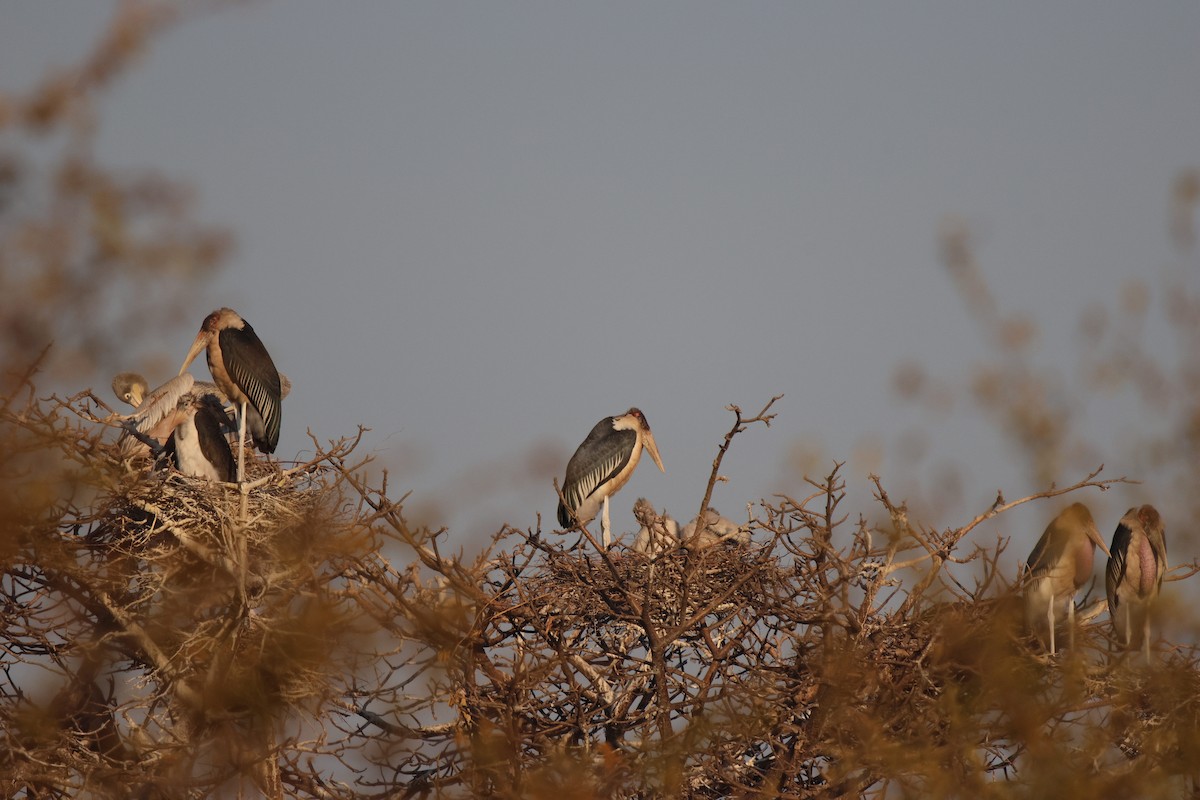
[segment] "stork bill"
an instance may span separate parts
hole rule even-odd
[[[1092,576],[1095,546],[1099,546],[1106,555],[1110,552],[1100,536],[1088,507],[1077,502],[1063,510],[1050,522],[1027,559],[1029,577],[1024,590],[1026,626],[1045,642],[1048,638],[1050,654],[1056,654],[1056,622],[1065,609],[1072,646],[1074,642],[1074,597]]]
[[[665,470],[652,433],[643,413],[638,408],[631,408],[622,415],[603,418],[596,424],[568,462],[558,509],[558,519],[563,528],[568,528],[575,524],[583,525],[593,520],[603,508],[602,530],[605,547],[611,540],[607,500],[628,482],[644,450],[649,453],[661,472]]]
[[[1148,662],[1150,658],[1150,611],[1159,594],[1167,565],[1164,525],[1161,516],[1155,507],[1147,504],[1128,510],[1116,528],[1112,541],[1111,552],[1106,571],[1106,593],[1109,612],[1120,646],[1130,650],[1142,648]]]

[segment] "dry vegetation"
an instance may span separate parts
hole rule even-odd
[[[108,409],[92,394],[37,401],[27,392],[2,408],[5,555],[2,785],[7,794],[46,797],[202,797],[220,793],[299,797],[450,796],[695,797],[950,796],[971,793],[1046,795],[1067,775],[1082,794],[1177,793],[1191,787],[1200,754],[1197,653],[1190,647],[1159,648],[1152,667],[1114,651],[1105,618],[1086,625],[1076,650],[1051,660],[1022,631],[1021,604],[996,564],[1003,546],[972,546],[968,537],[980,523],[1032,498],[996,504],[957,529],[915,526],[876,481],[884,526],[845,519],[838,467],[805,494],[760,505],[750,541],[645,555],[623,547],[599,550],[586,530],[572,549],[532,531],[506,529],[473,561],[440,552],[441,532],[411,529],[387,492],[367,485],[351,439],[330,444],[309,462],[287,470],[257,462],[248,493],[120,460]],[[1054,497],[1114,483],[1094,476],[1041,494]],[[751,423],[738,416],[725,444]]]
[[[113,410],[94,394],[38,397],[39,364],[20,353],[109,341],[102,319],[70,314],[97,285],[136,279],[162,258],[192,279],[213,268],[223,237],[195,229],[162,181],[121,183],[89,161],[87,99],[162,22],[153,7],[132,4],[70,82],[52,81],[25,98],[0,97],[0,125],[34,139],[65,128],[68,144],[43,207],[12,202],[34,181],[11,144],[0,156],[10,176],[0,217],[0,324],[26,338],[5,337],[0,417],[0,624],[0,794],[18,797],[160,798],[234,796],[338,798],[469,797],[1176,797],[1196,792],[1200,768],[1200,657],[1194,642],[1158,643],[1153,665],[1115,651],[1106,615],[1089,608],[1076,648],[1051,659],[1024,633],[1015,577],[998,567],[1006,541],[978,543],[981,524],[1033,499],[1057,497],[1060,504],[1121,481],[1084,468],[1075,483],[1009,502],[1001,498],[961,522],[918,520],[875,479],[871,516],[850,517],[840,468],[753,509],[750,540],[644,554],[620,545],[605,552],[588,530],[568,539],[507,527],[477,556],[445,552],[443,531],[411,527],[386,483],[372,485],[355,438],[321,444],[312,460],[289,469],[255,461],[247,493],[121,459]],[[985,308],[1005,354],[979,397],[1004,429],[1019,434],[1036,475],[1058,476],[1070,426],[1039,402],[1040,376],[1011,355],[1025,345],[1019,330]],[[1183,391],[1200,373],[1190,361],[1178,368],[1180,395],[1172,450],[1155,450],[1179,485],[1197,485],[1198,393]],[[964,236],[948,235],[946,259],[972,303],[990,302]],[[736,417],[717,449],[712,481],[697,489],[707,507],[723,456],[746,428],[770,423],[772,400],[757,415]],[[1188,342],[1200,333],[1196,296],[1174,286],[1175,327]],[[1194,176],[1181,180],[1175,235],[1188,248]],[[46,264],[58,270],[49,284],[35,279]],[[75,321],[66,333],[49,327],[54,319]]]

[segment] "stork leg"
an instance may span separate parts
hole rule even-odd
[[[611,542],[609,504],[609,499],[606,495],[603,502],[602,531],[602,542],[605,549],[608,549]]]
[[[1049,633],[1050,649],[1050,654],[1053,656],[1056,652],[1054,608],[1054,597],[1053,592],[1051,592],[1047,610],[1047,617]]]
[[[1148,610],[1144,617],[1143,630],[1143,644],[1145,657],[1147,665],[1151,664],[1150,629],[1150,620]]]
[[[243,482],[244,478],[244,442],[246,430],[246,418],[247,404],[244,399],[240,405],[239,420],[239,444],[238,457],[237,480],[239,484]]]
[[[1068,621],[1069,645],[1070,649],[1074,654],[1075,646],[1075,607],[1073,597],[1068,598]]]

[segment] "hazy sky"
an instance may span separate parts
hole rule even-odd
[[[714,503],[729,515],[773,491],[805,492],[788,460],[796,443],[820,441],[826,459],[849,459],[854,477],[874,468],[897,484],[917,467],[902,460],[856,457],[921,425],[932,432],[933,451],[921,469],[956,463],[973,514],[1002,487],[1011,498],[1032,488],[1027,472],[977,414],[939,420],[904,407],[891,388],[896,365],[913,360],[946,377],[962,379],[987,350],[937,257],[938,224],[951,213],[971,223],[984,267],[1002,306],[1028,312],[1042,325],[1038,359],[1069,371],[1079,315],[1089,303],[1114,303],[1128,278],[1155,276],[1177,260],[1166,233],[1168,191],[1177,171],[1200,162],[1200,2],[804,3],[323,2],[291,0],[258,4],[192,20],[162,38],[104,100],[100,153],[109,165],[158,168],[196,188],[202,220],[232,229],[238,248],[175,341],[152,344],[163,380],[172,374],[206,312],[230,304],[252,323],[296,388],[284,405],[282,457],[308,450],[306,427],[324,440],[371,427],[367,448],[392,469],[394,494],[413,488],[415,508],[437,499],[440,519],[473,534],[554,519],[552,478],[597,419],[639,405],[654,429],[668,473],[645,463],[614,505],[614,524],[630,530],[632,502],[642,494],[684,519],[695,513],[733,402],[750,411],[783,392],[774,427],[749,431],[730,454]],[[6,2],[0,12],[0,89],[24,89],[47,68],[77,58],[103,27],[112,3]],[[1127,502],[1117,499],[1099,524],[1107,537]],[[1023,558],[1043,523],[1013,543]],[[851,485],[859,508],[870,501],[858,476]]]

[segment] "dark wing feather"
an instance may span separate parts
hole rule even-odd
[[[1110,610],[1116,608],[1118,601],[1117,588],[1124,581],[1127,567],[1127,553],[1132,540],[1132,530],[1122,522],[1118,526],[1114,534],[1110,548],[1111,556],[1108,561],[1106,569],[1106,589]]]
[[[174,467],[178,470],[179,468],[175,436],[173,431],[159,454],[159,464],[166,463]]]
[[[228,422],[228,418],[223,409],[204,402],[197,408],[194,421],[201,451],[207,461],[213,465],[223,481],[231,483],[236,480],[236,467],[230,446],[222,430],[224,424]]]
[[[1060,560],[1065,549],[1068,535],[1054,535],[1060,530],[1056,519],[1046,530],[1035,546],[1027,561],[1027,566],[1031,574],[1036,575],[1050,568]]]
[[[631,430],[613,430],[613,418],[607,417],[596,425],[569,461],[563,487],[566,508],[560,500],[558,520],[566,528],[572,521],[568,508],[575,510],[604,483],[619,473],[628,463],[636,441],[636,433]]]
[[[273,453],[278,442],[281,422],[281,392],[279,375],[269,354],[248,322],[241,328],[224,328],[219,333],[219,342],[225,366],[230,378],[246,395],[256,414],[247,414],[247,425],[251,430],[256,446],[265,453]]]

